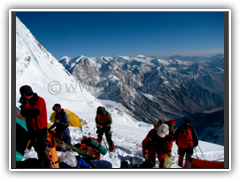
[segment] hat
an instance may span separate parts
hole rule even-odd
[[[54,111],[57,109],[61,109],[61,105],[59,104],[55,104],[52,108],[53,112]]]
[[[25,85],[20,88],[20,93],[22,96],[25,95],[32,95],[35,93],[33,92],[31,87],[27,85]]]
[[[163,124],[157,128],[157,135],[162,138],[163,138],[167,135],[169,134],[169,126],[167,124]]]
[[[157,125],[159,125],[163,124],[164,120],[163,119],[159,119],[157,123]]]
[[[190,124],[191,126],[191,120],[189,119],[185,119],[184,122],[184,124]]]
[[[169,125],[171,126],[175,125],[175,121],[176,120],[172,119],[170,120],[169,121]]]

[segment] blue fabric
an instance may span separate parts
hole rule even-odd
[[[22,153],[21,155],[17,150],[16,153],[16,161],[22,161],[23,157]]]
[[[87,164],[83,158],[79,158],[78,163],[76,167],[72,167],[68,165],[65,163],[61,162],[60,164],[60,168],[93,168],[88,164]]]
[[[62,128],[61,125],[60,126],[57,122],[56,124],[56,131],[59,130],[59,131],[63,131],[69,127],[66,128]],[[58,119],[57,119],[60,123],[64,121],[63,120],[62,118]]]
[[[27,131],[28,131],[26,125],[26,121],[23,120],[19,118],[16,118],[16,122],[20,125]]]
[[[71,145],[72,145],[71,142],[71,138],[69,129],[67,128],[68,129],[64,130],[63,135],[63,141]]]
[[[68,127],[63,131],[59,131],[57,128],[56,131],[55,137],[58,138],[59,138],[66,143],[67,143],[72,146],[71,141],[70,131]]]
[[[80,158],[79,160],[76,168],[93,168],[88,164],[87,164],[83,158]]]
[[[64,128],[61,127],[61,126],[56,123],[56,132],[55,137],[58,138],[59,138],[66,143],[67,143],[72,146],[71,141],[70,131],[68,127]],[[58,122],[62,122],[64,120],[61,118],[56,120],[60,121]]]

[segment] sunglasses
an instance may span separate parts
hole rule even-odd
[[[53,107],[52,110],[54,111],[61,108],[57,107]]]

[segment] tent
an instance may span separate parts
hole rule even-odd
[[[192,168],[215,168],[213,169],[218,168],[224,168],[224,162],[216,161],[210,161],[198,159],[193,158],[192,163]]]
[[[23,119],[16,118],[16,161],[21,161],[23,159],[24,151],[25,150],[27,145],[29,141],[28,133],[26,125],[26,121],[22,120]]]
[[[70,123],[70,126],[81,128],[81,123],[79,117],[75,114],[69,110],[65,109],[63,110],[68,114]],[[50,120],[53,124],[55,120],[55,118],[56,112],[53,112],[50,117]]]

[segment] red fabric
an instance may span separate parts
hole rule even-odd
[[[178,135],[177,143],[178,147],[183,148],[189,148],[193,147],[193,141],[192,132],[190,128],[182,128],[179,134]]]
[[[192,163],[192,168],[224,168],[224,162],[212,161],[210,161],[198,159],[193,158]]]
[[[35,101],[31,107],[29,103],[27,103],[22,107],[21,112],[21,113],[26,115],[26,123],[28,131],[36,131],[36,122],[35,118],[31,117],[28,115],[28,111],[34,109],[38,109],[40,112],[40,114],[36,117],[39,130],[40,129],[47,128],[47,115],[46,104],[43,98],[42,98],[38,96],[37,97],[36,101]]]
[[[108,115],[101,114],[97,114],[95,119],[96,123],[96,124],[103,125],[108,125],[106,126],[110,125],[110,120]]]
[[[99,153],[94,150],[89,146],[88,147],[85,143],[84,145],[84,139],[82,139],[80,144],[78,144],[80,149],[86,150],[88,152],[97,156],[97,159],[100,160],[100,153]],[[97,139],[93,137],[88,137],[88,140],[91,141],[92,139],[96,141],[97,142],[99,142],[98,139]]]
[[[96,155],[96,158],[100,160],[100,153],[97,152],[90,147],[86,145],[80,143],[75,145],[74,146],[79,148],[80,149],[84,150],[94,155]]]
[[[53,147],[53,146],[57,147],[57,144],[53,141],[55,141],[58,139],[54,137],[54,134],[49,133],[47,136],[47,143],[48,147]]]

